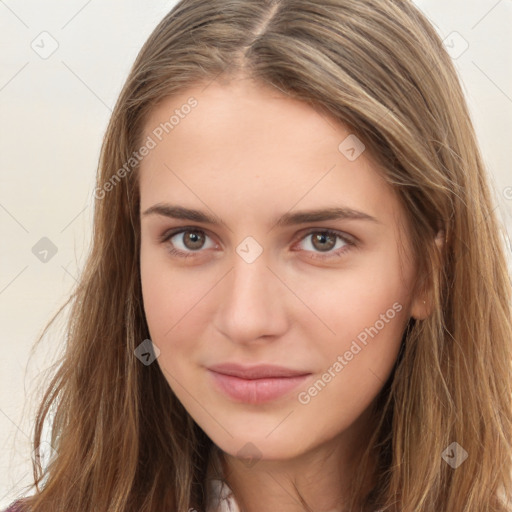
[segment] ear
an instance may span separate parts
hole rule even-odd
[[[430,291],[423,287],[416,293],[411,306],[410,315],[417,320],[423,320],[430,316],[433,306]],[[435,243],[439,251],[443,250],[445,243],[445,232],[441,230],[436,234]]]

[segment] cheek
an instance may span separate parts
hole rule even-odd
[[[183,286],[179,280],[177,281],[165,260],[165,256],[159,253],[164,252],[141,248],[141,281],[144,311],[149,330],[151,340],[160,349],[159,364],[166,360],[173,361],[169,357],[172,341],[175,336],[175,326],[179,319],[180,306],[187,302],[187,287]]]
[[[328,273],[325,277],[317,276],[304,280],[297,290],[297,295],[307,298],[306,304],[311,306],[311,319],[316,320],[308,323],[312,328],[316,328],[324,339],[329,339],[329,331],[332,339],[346,340],[353,338],[376,323],[380,331],[384,325],[387,331],[398,333],[404,322],[404,316],[410,304],[409,287],[396,267],[377,262],[372,265],[366,263],[358,268]],[[297,284],[302,280],[296,279]],[[309,325],[304,322],[303,326]]]
[[[150,249],[145,252],[141,250],[141,280],[144,309],[151,339],[161,352],[157,361],[168,378],[170,374],[188,379],[202,339],[201,332],[213,313],[207,294],[218,277],[172,266],[168,260],[165,251],[155,251]]]
[[[169,385],[181,402],[186,401],[187,396],[181,396],[179,383],[185,383],[190,374],[187,364],[192,358],[189,353],[192,348],[190,343],[176,342],[183,335],[181,331],[187,317],[180,321],[183,315],[181,311],[183,304],[187,302],[187,288],[181,285],[180,280],[176,284],[176,279],[172,279],[172,286],[169,273],[165,271],[165,267],[150,258],[144,259],[141,255],[141,277],[142,291],[145,315],[148,326],[150,338],[155,346],[160,350],[156,361]],[[187,382],[187,389],[191,384]]]
[[[316,349],[321,352],[322,364],[313,381],[298,391],[296,399],[300,405],[299,409],[301,420],[310,426],[310,431],[320,438],[329,437],[350,426],[371,404],[380,392],[390,375],[397,358],[408,317],[406,307],[397,297],[397,291],[392,288],[375,288],[370,296],[360,288],[354,289],[348,300],[337,300],[337,309],[330,314],[330,326],[336,334],[324,334],[320,337],[313,338],[314,333],[310,332],[308,336],[320,342]],[[322,417],[322,423],[318,424],[318,417]]]
[[[161,332],[165,325],[165,311],[170,310],[171,304],[171,297],[159,276],[162,276],[161,267],[152,255],[141,250],[141,283],[144,309],[146,318],[152,339],[161,337]]]
[[[396,257],[391,256],[387,258],[379,258],[374,262],[368,261],[358,269],[339,274],[336,279],[329,275],[329,282],[311,284],[308,296],[315,308],[315,312],[325,326],[324,328],[318,321],[302,324],[306,330],[305,339],[317,340],[316,350],[321,351],[324,368],[320,371],[328,371],[324,380],[331,382],[328,386],[333,394],[339,393],[349,400],[365,394],[369,396],[378,392],[391,372],[399,351],[405,327],[409,319],[410,295],[408,275],[404,275]],[[337,378],[331,378],[334,372]]]
[[[180,270],[172,267],[166,251],[145,246],[143,241],[141,249],[141,259],[140,268],[142,293],[146,318],[152,336],[160,341],[172,332],[173,325],[177,324],[179,318],[185,314],[185,309],[193,300],[198,291],[197,281],[192,276],[184,277]]]

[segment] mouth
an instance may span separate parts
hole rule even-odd
[[[249,367],[231,363],[209,367],[208,371],[211,376],[216,389],[237,402],[252,404],[258,404],[275,400],[287,394],[304,382],[311,373],[306,371],[296,370],[280,366],[270,365],[261,365]]]

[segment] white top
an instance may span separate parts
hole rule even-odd
[[[210,482],[210,487],[212,495],[212,499],[208,505],[207,512],[240,512],[240,509],[231,490],[227,484],[217,479],[212,479]]]

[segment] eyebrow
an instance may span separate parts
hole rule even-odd
[[[283,227],[313,222],[339,220],[362,220],[374,222],[380,224],[376,218],[366,213],[349,208],[343,207],[334,207],[332,208],[305,210],[292,213],[288,212],[276,219],[273,225],[279,227]],[[201,211],[180,206],[163,203],[159,203],[150,207],[143,212],[143,216],[154,215],[154,214],[176,219],[187,220],[214,225],[224,224],[222,220],[215,215]]]

